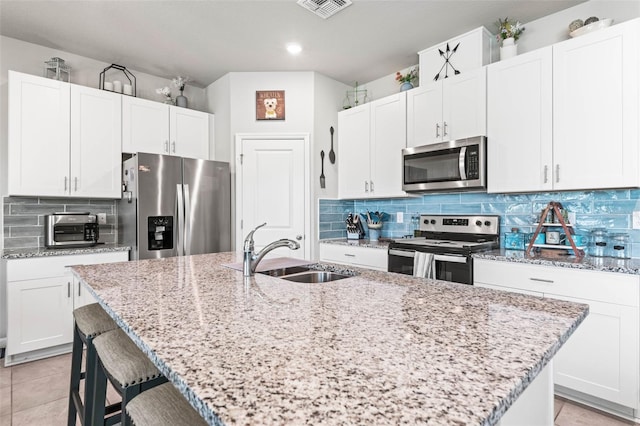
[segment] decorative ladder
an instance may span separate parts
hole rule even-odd
[[[560,224],[565,232],[565,234],[576,257],[580,259],[585,255],[584,250],[578,249],[572,237],[574,232],[573,228],[569,228],[565,222],[561,212],[562,207],[562,203],[553,201],[548,203],[548,204],[541,215],[538,225],[528,245],[526,252],[527,255],[531,255],[531,251],[533,248],[535,239],[536,239],[545,223],[545,220],[551,209],[553,210],[555,217],[559,219]]]

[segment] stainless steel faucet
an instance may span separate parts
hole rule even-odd
[[[288,246],[291,250],[295,250],[300,247],[299,243],[295,241],[287,239],[283,239],[277,240],[267,245],[257,254],[254,253],[254,244],[253,233],[267,224],[263,223],[248,233],[244,241],[243,251],[244,255],[243,266],[243,273],[246,278],[253,275],[258,265],[265,255],[276,248]]]

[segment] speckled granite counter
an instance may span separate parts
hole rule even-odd
[[[102,305],[210,424],[369,424],[494,425],[554,355],[588,313],[588,306],[579,304],[354,268],[361,275],[325,284],[301,284],[259,274],[245,280],[242,273],[221,265],[241,261],[239,253],[222,253],[186,257],[73,267],[74,273],[89,287]]]
[[[132,247],[123,245],[109,244],[101,244],[93,247],[75,248],[49,249],[43,247],[39,248],[21,249],[12,249],[0,250],[0,259],[19,259],[41,257],[54,256],[75,255],[113,252],[130,251]]]
[[[532,264],[540,265],[609,272],[632,274],[640,275],[640,259],[619,259],[604,257],[603,258],[597,257],[586,256],[580,259],[573,256],[555,257],[546,257],[538,255],[526,256],[525,251],[500,249],[491,251],[476,253],[472,254],[474,258],[490,260]]]
[[[375,241],[371,241],[367,239],[355,240],[348,240],[345,238],[340,239],[331,239],[319,240],[319,244],[329,244],[349,246],[354,246],[380,249],[387,250],[390,242],[389,240]]]

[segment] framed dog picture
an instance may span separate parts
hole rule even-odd
[[[256,91],[256,120],[285,120],[285,90],[276,90],[274,91]]]

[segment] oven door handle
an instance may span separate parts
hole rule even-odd
[[[467,147],[463,147],[460,149],[459,158],[459,171],[461,180],[467,180],[465,163],[466,157],[466,151]]]
[[[434,260],[437,261],[442,261],[456,263],[467,263],[468,261],[467,257],[463,256],[447,255],[443,255],[438,254],[434,255]]]
[[[415,250],[392,249],[391,249],[390,248],[388,253],[389,255],[405,257],[412,258],[414,258],[415,254]]]

